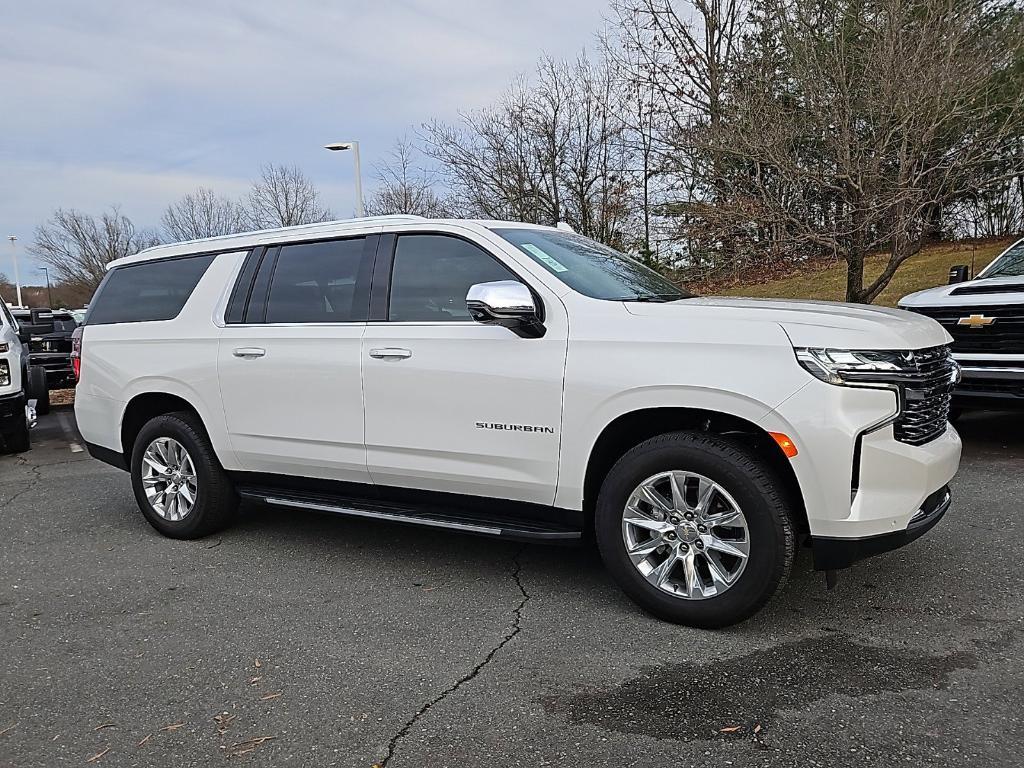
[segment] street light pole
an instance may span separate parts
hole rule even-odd
[[[48,268],[44,267],[40,269],[45,273],[47,291],[48,301],[48,306],[52,309],[54,306],[52,296],[50,280],[48,272]]]
[[[14,234],[7,237],[11,244],[12,250],[12,256],[17,294],[17,303],[19,307],[24,306],[22,302],[22,291],[19,274],[16,244],[17,238]]]
[[[365,216],[365,210],[362,190],[359,145],[359,141],[349,141],[347,142],[338,142],[326,145],[325,148],[331,151],[341,151],[352,150],[354,163],[355,187],[357,200],[356,215],[361,218]]]

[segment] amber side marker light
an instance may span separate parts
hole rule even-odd
[[[769,432],[770,436],[772,437],[788,458],[795,458],[798,454],[798,449],[790,438],[783,433]]]

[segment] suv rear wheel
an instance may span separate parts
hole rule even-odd
[[[661,619],[702,628],[722,627],[742,621],[760,609],[785,582],[794,556],[794,535],[784,487],[765,462],[727,440],[706,434],[679,432],[657,436],[633,448],[616,463],[605,480],[598,498],[595,521],[596,535],[603,560],[619,586],[644,609]]]
[[[220,465],[199,418],[190,413],[180,412],[157,416],[145,424],[136,438],[132,452],[131,469],[132,484],[138,505],[149,523],[161,533],[172,538],[189,539],[199,538],[222,529],[233,521],[238,507],[238,499],[231,482]]]

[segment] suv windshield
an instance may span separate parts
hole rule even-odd
[[[496,228],[494,232],[517,247],[521,251],[571,288],[591,298],[621,301],[672,301],[694,296],[680,289],[658,273],[626,255],[589,238],[569,232],[524,228]]]
[[[1024,239],[1009,247],[980,277],[984,278],[1007,277],[1019,277],[1024,276]]]

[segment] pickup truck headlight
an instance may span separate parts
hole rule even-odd
[[[894,377],[907,369],[907,363],[902,352],[886,350],[882,351],[863,351],[817,348],[795,348],[796,356],[802,367],[817,378],[829,384],[844,386],[884,385],[894,383]]]
[[[11,383],[10,367],[8,361],[4,360],[0,360],[0,386],[9,386]]]

